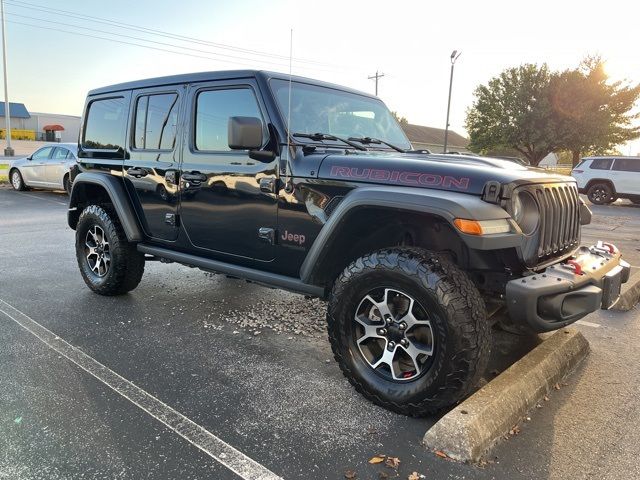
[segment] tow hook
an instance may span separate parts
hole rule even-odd
[[[562,266],[573,270],[575,275],[582,275],[583,271],[581,266],[576,260],[570,259],[565,262]]]

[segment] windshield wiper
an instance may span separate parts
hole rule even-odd
[[[335,141],[340,141],[358,150],[365,151],[368,149],[349,140],[351,139],[346,139],[333,135],[322,133],[315,133],[311,134],[305,133],[293,133],[292,136],[297,137],[306,138],[310,139],[314,141],[322,141],[326,140]]]
[[[356,141],[366,145],[373,144],[383,144],[399,152],[403,153],[407,153],[407,151],[386,141],[375,138],[369,137],[349,137],[349,141]]]

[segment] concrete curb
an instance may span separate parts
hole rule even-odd
[[[585,358],[589,351],[589,343],[577,329],[567,328],[558,331],[546,338],[543,342],[497,377],[444,416],[426,432],[422,443],[428,449],[441,451],[456,460],[477,462],[492,446],[526,415],[553,387],[572,371]]]
[[[613,310],[624,311],[630,311],[640,300],[640,271],[632,275],[627,283],[623,285],[623,290],[618,301],[611,307]]]

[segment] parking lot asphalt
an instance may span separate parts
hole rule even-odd
[[[635,205],[627,200],[618,200],[614,204],[601,206],[589,204],[593,214],[592,223],[582,231],[582,240],[583,244],[592,244],[600,240],[608,241],[617,245],[623,253],[624,257],[633,267],[632,274],[640,271],[640,205]]]
[[[100,365],[195,424],[271,472],[283,478],[344,478],[345,471],[355,471],[358,478],[378,478],[379,472],[396,475],[392,468],[366,463],[369,458],[380,453],[400,458],[399,479],[415,471],[433,478],[594,478],[589,473],[616,472],[606,452],[616,452],[618,464],[630,469],[639,452],[639,437],[625,422],[637,421],[639,383],[633,368],[640,356],[634,347],[638,341],[637,312],[592,314],[581,327],[592,343],[593,353],[585,366],[524,424],[520,434],[499,445],[485,468],[449,462],[421,449],[420,439],[437,418],[413,419],[390,413],[365,401],[346,382],[333,360],[322,325],[324,313],[322,302],[174,265],[149,262],[141,286],[124,297],[100,297],[87,290],[78,272],[73,247],[75,233],[66,226],[66,195],[46,192],[16,192],[0,187],[0,301],[0,351],[0,478],[23,479],[56,478],[239,478],[221,461],[181,436],[181,425],[167,426],[160,417],[138,407],[121,390],[88,372],[16,323],[36,322]],[[598,463],[588,470],[565,470],[591,459],[597,451]],[[640,209],[623,207],[635,221],[640,220]],[[513,356],[498,342],[493,355]],[[577,471],[588,476],[565,476]]]

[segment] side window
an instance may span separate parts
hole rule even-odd
[[[613,162],[613,159],[606,159],[600,158],[602,159],[595,159],[591,162],[590,169],[603,170],[608,170],[610,169]]]
[[[68,149],[66,158],[68,159],[75,160],[76,158],[72,151]]]
[[[613,170],[618,171],[636,172],[640,172],[640,159],[619,158],[615,160],[613,166]]]
[[[32,159],[40,160],[48,158],[50,154],[53,147],[45,147],[37,151],[32,155]]]
[[[56,147],[52,156],[52,159],[57,160],[62,160],[67,158],[68,150],[65,149],[60,147]]]
[[[196,150],[205,151],[230,151],[228,144],[228,121],[230,117],[235,116],[262,117],[257,100],[252,90],[248,88],[209,90],[200,92],[197,96],[195,122],[195,137],[194,142]]]
[[[169,94],[159,94],[142,96],[138,98],[136,106],[136,111],[134,141],[134,148],[138,149],[157,150],[173,150],[176,138],[178,117],[178,95],[174,93]]]
[[[116,150],[124,148],[125,134],[127,117],[126,104],[123,97],[94,100],[89,106],[82,141],[82,146],[87,149]]]

